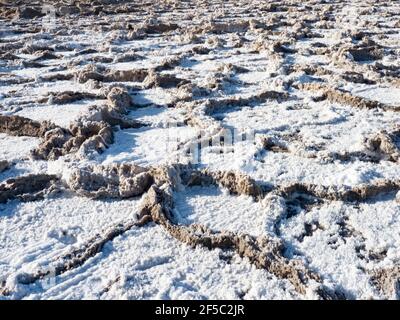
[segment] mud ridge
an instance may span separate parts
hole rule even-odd
[[[39,174],[35,175],[34,174],[25,176],[9,179],[4,182],[0,184],[0,203],[6,203],[7,201],[17,199],[24,202],[31,201],[39,200],[44,198],[44,196],[55,192],[59,190],[57,183],[58,179],[56,175]]]
[[[345,105],[349,105],[355,108],[364,109],[374,109],[378,108],[387,111],[391,111],[396,112],[400,111],[400,106],[392,106],[381,103],[377,101],[366,99],[361,97],[355,96],[350,93],[343,90],[335,89],[319,83],[305,83],[297,85],[297,88],[301,90],[314,91],[319,91],[322,95],[322,99],[326,99],[333,103],[337,103]]]
[[[80,169],[75,169],[71,174],[67,183],[71,189],[80,195],[92,198],[101,198],[108,197],[121,199],[139,196],[148,190],[153,183],[154,179],[149,170],[139,166],[126,164],[114,164],[116,165],[104,166],[91,166]]]
[[[69,129],[60,128],[60,127],[47,131],[43,140],[38,147],[31,152],[34,159],[54,160],[60,157],[71,153],[75,153],[82,158],[91,157],[96,153],[101,153],[110,145],[114,142],[114,133],[112,127],[118,126],[122,129],[137,128],[144,126],[145,124],[125,116],[132,109],[134,104],[127,90],[121,87],[112,87],[107,94],[107,100],[108,104],[105,106],[96,106],[91,108],[88,113],[81,117],[78,121],[71,123]]]
[[[300,183],[296,183],[286,186],[282,186],[278,188],[279,192],[285,197],[289,197],[294,194],[306,194],[318,198],[332,201],[355,202],[360,202],[369,200],[382,194],[386,194],[400,190],[400,181],[380,180],[373,183],[367,184],[363,184],[351,188],[347,187],[328,186]]]
[[[0,115],[0,133],[5,133],[9,135],[16,136],[44,137],[47,132],[55,128],[55,126],[49,122],[45,121],[43,122],[39,122],[26,118],[18,116],[8,116]]]
[[[231,194],[238,195],[245,195],[253,197],[255,199],[259,200],[265,195],[265,191],[258,183],[248,176],[243,174],[231,171],[223,172],[225,171],[221,171],[213,172],[206,169],[200,171],[195,170],[183,181],[187,186],[204,185],[220,185],[225,188],[228,189]]]

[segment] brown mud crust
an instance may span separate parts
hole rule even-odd
[[[395,128],[391,130],[386,130],[379,132],[365,140],[365,144],[367,149],[370,153],[378,158],[396,162],[400,160],[400,126],[399,128]]]
[[[32,201],[36,200],[41,199],[57,190],[57,186],[56,184],[58,180],[57,176],[42,174],[37,175],[31,175],[25,176],[9,179],[4,182],[0,184],[0,203],[4,203],[10,200],[17,199],[23,201]]]
[[[375,109],[377,108],[388,111],[400,111],[400,106],[391,106],[377,101],[366,99],[362,97],[355,96],[350,93],[340,89],[335,89],[319,83],[307,83],[296,86],[301,90],[313,91],[317,91],[321,93],[321,95],[319,99],[323,100],[327,99],[329,101],[333,103],[337,103],[345,105],[349,105],[355,108],[366,109]]]
[[[56,127],[50,123],[45,121],[41,123],[33,120],[18,116],[6,116],[0,115],[0,133],[4,133],[15,136],[45,137],[46,132]]]

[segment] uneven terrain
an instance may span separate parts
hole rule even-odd
[[[0,299],[400,299],[400,1],[260,1],[194,1],[97,0],[93,1],[0,1]]]

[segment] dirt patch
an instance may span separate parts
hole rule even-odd
[[[345,60],[347,59],[351,61],[360,62],[365,62],[377,60],[381,59],[383,56],[383,50],[375,46],[358,46],[360,47],[355,46],[357,47],[352,47],[348,48],[346,47],[342,48],[339,50],[337,55],[337,59],[341,60]]]

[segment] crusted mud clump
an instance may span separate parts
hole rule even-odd
[[[47,132],[55,127],[54,125],[46,121],[42,122],[38,122],[30,119],[18,116],[6,116],[0,115],[0,133],[4,133],[15,136],[43,137]]]
[[[89,155],[93,152],[100,152],[107,148],[113,141],[113,132],[110,126],[103,122],[81,122],[79,121],[72,124],[69,130],[61,128],[57,128],[46,132],[43,140],[37,148],[31,151],[31,153],[34,159],[55,160],[62,156],[66,155],[70,153],[75,153],[79,152],[79,155],[84,157]]]
[[[241,195],[248,195],[257,198],[262,196],[263,192],[259,185],[257,185],[255,181],[251,178],[246,175],[233,172],[216,172],[212,173],[212,177],[220,184],[224,187],[228,189],[231,193]]]
[[[260,142],[262,149],[269,151],[278,152],[285,152],[283,153],[289,152],[289,150],[286,144],[275,137],[269,136],[265,136],[260,139]]]
[[[104,166],[91,166],[80,169],[75,169],[71,174],[67,182],[69,187],[74,191],[81,195],[93,198],[102,198],[106,197],[119,198],[127,198],[139,196],[148,190],[153,182],[153,178],[150,172],[146,169],[139,166],[127,164],[114,164],[116,165]]]
[[[21,201],[32,201],[41,199],[45,196],[57,190],[56,183],[59,179],[53,175],[40,174],[38,175],[31,175],[25,176],[9,179],[4,182],[0,184],[0,203],[6,203],[7,201],[17,199]]]
[[[89,65],[84,68],[78,72],[77,72],[75,76],[77,81],[81,83],[85,83],[90,80],[100,81],[104,81],[104,74],[103,76],[104,69],[96,65]]]
[[[290,96],[285,92],[281,92],[273,90],[264,90],[248,97],[237,97],[217,99],[209,99],[201,105],[205,108],[205,114],[210,115],[217,112],[230,107],[242,107],[251,105],[256,104],[260,104],[266,102],[270,100],[275,100],[281,102],[287,100]]]
[[[374,270],[370,272],[371,276],[371,281],[374,286],[384,294],[386,298],[391,299],[400,299],[400,268],[398,266],[391,268]]]
[[[110,126],[115,127],[113,126],[118,126],[122,129],[139,128],[147,125],[141,122],[125,116],[125,112],[121,114],[120,109],[115,108],[111,104],[106,106],[98,106],[91,108],[89,112],[86,116],[81,119],[82,122],[90,122],[105,123]]]
[[[58,127],[51,130],[47,130],[43,137],[44,138],[39,147],[32,151],[32,154],[35,159],[41,159],[54,160],[70,153],[76,153],[80,158],[90,157],[95,153],[100,153],[113,143],[114,139],[114,135],[112,127],[118,126],[122,129],[143,127],[145,124],[125,116],[133,107],[133,101],[127,90],[121,87],[112,87],[107,95],[107,105],[91,107],[88,112],[77,121],[73,122],[68,129]]]
[[[147,76],[149,72],[148,70],[144,69],[135,69],[131,70],[108,70],[105,74],[104,81],[109,82],[142,82]]]
[[[368,152],[380,159],[397,162],[400,158],[400,127],[391,131],[387,131],[385,130],[369,137],[365,139],[364,144]]]
[[[346,92],[339,90],[331,89],[324,92],[324,96],[331,102],[338,103],[346,105],[350,105],[357,108],[363,108],[370,109],[377,108],[388,109],[387,106],[379,102],[352,95],[348,92]]]
[[[102,66],[95,64],[91,64],[86,66],[77,72],[75,76],[78,82],[82,83],[86,83],[90,80],[101,82],[142,82],[148,75],[149,71],[145,69],[121,70],[109,70]]]
[[[107,96],[108,106],[113,109],[115,109],[121,113],[127,113],[130,108],[132,107],[133,103],[132,99],[127,90],[123,88],[117,87],[113,87],[110,91]]]
[[[89,121],[87,122],[79,123],[75,123],[71,126],[70,130],[73,136],[72,140],[67,141],[67,151],[72,143],[73,148],[72,151],[73,153],[79,145],[79,148],[77,151],[78,156],[82,158],[89,157],[94,153],[96,154],[104,151],[110,145],[114,142],[114,134],[112,129],[108,123],[102,122],[95,122]],[[71,148],[70,150],[67,152],[71,152]]]
[[[84,92],[65,91],[65,92],[56,93],[50,94],[50,96],[46,102],[48,103],[59,104],[63,104],[72,103],[80,100],[89,99],[104,98],[95,94]]]
[[[376,46],[366,46],[360,45],[362,46],[346,47],[340,48],[336,55],[333,56],[333,59],[340,62],[350,61],[354,61],[359,63],[378,60],[382,59],[383,55],[383,50]]]
[[[239,173],[230,171],[226,172],[220,171],[216,172],[212,172],[208,170],[201,171],[194,171],[187,177],[185,182],[188,186],[218,184],[227,189],[233,194],[240,195],[247,195],[257,199],[263,196],[263,192],[262,188],[252,179],[248,176],[244,174]]]
[[[172,75],[166,74],[162,74],[152,71],[150,71],[148,75],[144,80],[143,85],[146,88],[158,87],[165,88],[171,88],[180,87],[180,86],[188,83],[188,81],[183,79],[180,79]]]

